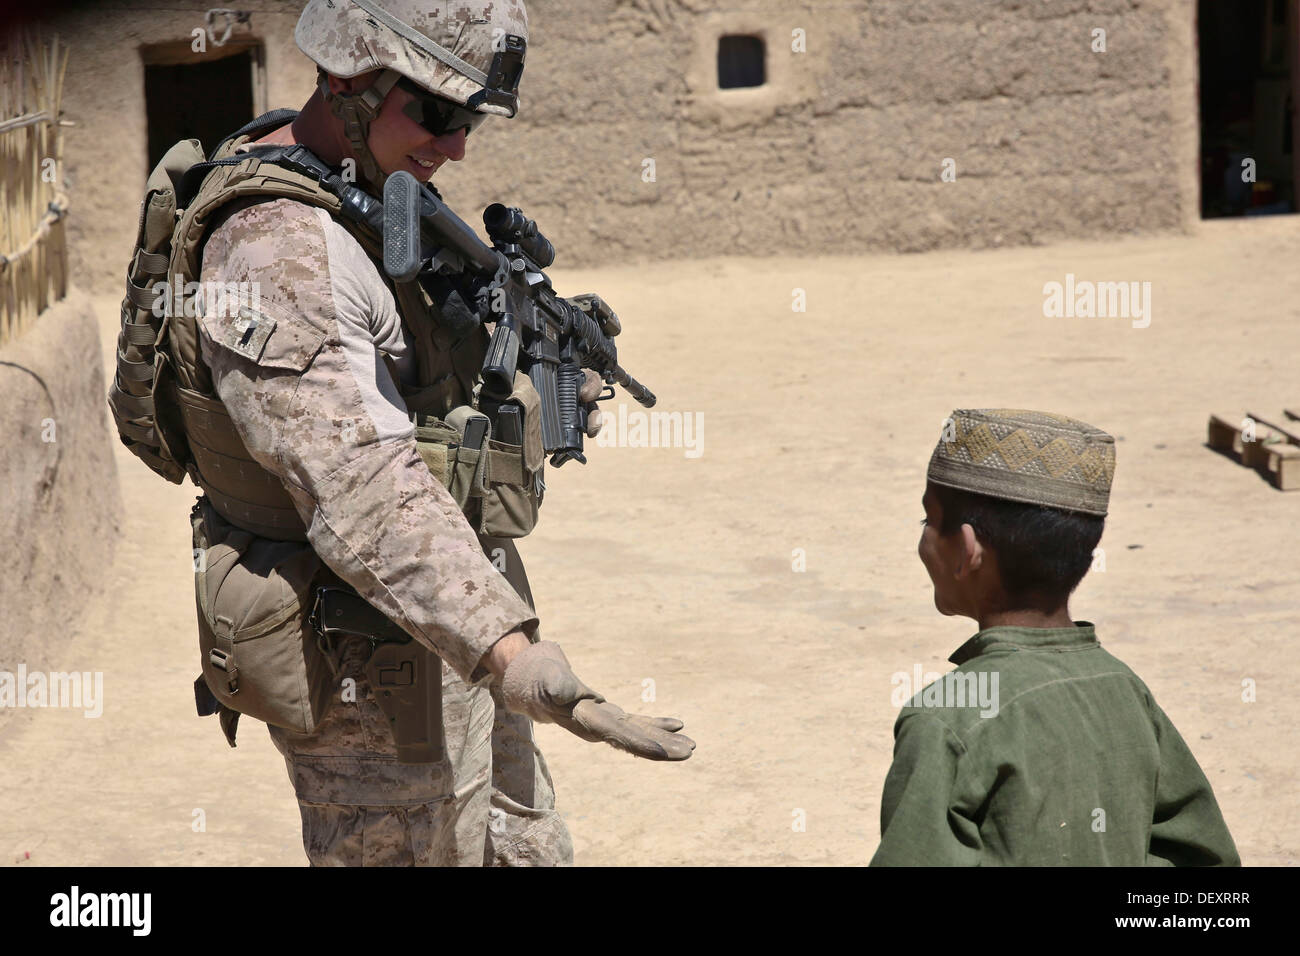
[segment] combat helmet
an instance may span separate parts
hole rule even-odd
[[[326,102],[344,122],[346,134],[367,178],[379,188],[385,177],[366,144],[367,129],[393,86],[403,79],[471,113],[515,116],[518,106],[518,87],[527,43],[527,16],[522,0],[308,0],[293,35],[300,50],[320,67],[319,85]],[[383,71],[372,86],[357,94],[338,94],[330,92],[326,74],[346,79],[374,70]]]

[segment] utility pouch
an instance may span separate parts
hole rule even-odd
[[[502,406],[518,408],[523,442],[519,445],[509,444],[496,438],[488,440],[488,463],[486,489],[482,500],[480,532],[493,537],[514,538],[526,536],[535,528],[545,487],[543,476],[545,457],[542,439],[540,397],[527,374],[516,371],[512,393]]]
[[[511,395],[501,406],[517,409],[519,445],[494,438],[489,416],[467,404],[452,409],[442,420],[424,413],[412,413],[419,453],[434,476],[445,485],[475,531],[491,537],[516,538],[529,534],[535,526],[544,489],[543,473],[545,456],[542,440],[540,398],[527,375],[517,371]]]
[[[452,410],[446,417],[446,423],[455,429],[459,437],[459,443],[453,455],[449,455],[449,470],[447,488],[463,511],[470,512],[471,504],[478,505],[473,499],[482,499],[486,487],[487,455],[487,443],[492,432],[488,417],[470,406],[461,406]]]
[[[172,399],[170,390],[174,377],[167,360],[165,311],[170,304],[168,269],[177,211],[175,185],[184,170],[204,157],[198,140],[184,140],[172,146],[149,176],[140,212],[136,242],[126,275],[126,295],[122,302],[115,375],[109,391],[109,407],[122,442],[155,472],[174,483],[181,483],[187,474],[184,464],[188,453],[184,435],[170,410]]]
[[[313,733],[325,717],[337,688],[329,663],[309,623],[313,584],[323,568],[319,558],[307,544],[264,539],[229,524],[216,513],[206,498],[200,498],[192,513],[196,592],[203,683],[223,710],[242,714],[302,735]],[[226,732],[234,747],[233,725]]]
[[[460,443],[460,433],[454,428],[432,414],[420,412],[411,415],[415,428],[417,449],[434,478],[446,487],[450,486],[450,467]],[[458,502],[463,511],[465,504]]]

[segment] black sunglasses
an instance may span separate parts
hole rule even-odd
[[[414,98],[403,107],[402,112],[435,136],[443,136],[463,128],[470,134],[487,118],[488,114],[468,109],[448,99],[430,93],[406,78],[402,78],[396,85]]]

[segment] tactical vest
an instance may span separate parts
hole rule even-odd
[[[223,519],[258,536],[283,541],[306,541],[305,528],[280,480],[253,460],[213,387],[211,374],[200,356],[198,315],[202,296],[185,294],[187,285],[199,280],[202,251],[208,235],[235,202],[244,205],[284,198],[323,208],[352,234],[372,260],[382,263],[382,238],[341,214],[341,199],[309,176],[236,151],[239,146],[293,119],[294,111],[279,110],[259,118],[223,142],[209,160],[230,162],[210,168],[192,199],[178,213],[177,196],[184,173],[203,159],[197,140],[186,140],[172,147],[149,178],[123,304],[117,375],[109,403],[124,443],[156,472],[179,484],[188,473]],[[440,323],[436,306],[419,283],[388,281],[403,323],[414,344],[418,380],[413,386],[402,383],[388,364],[415,428],[417,449],[433,475],[450,490],[476,532],[501,537],[521,537],[533,530],[544,484],[538,398],[526,374],[517,374],[512,402],[522,407],[524,445],[508,445],[492,439],[490,427],[470,430],[483,438],[475,448],[465,444],[466,423],[478,417],[474,391],[489,339],[482,325],[457,339]],[[159,317],[159,290],[169,297]]]

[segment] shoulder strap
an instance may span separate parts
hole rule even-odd
[[[223,139],[208,157],[214,159],[220,156],[228,143],[243,136],[252,139],[257,138],[257,134],[261,134],[289,123],[297,117],[299,111],[290,109],[281,108],[269,111],[254,119]]]
[[[193,198],[207,173],[216,166],[233,165],[241,161],[245,154],[235,155],[232,151],[238,146],[268,131],[282,126],[296,118],[298,111],[289,109],[276,109],[261,115],[224,138],[204,161],[194,164],[181,176],[176,192],[178,209],[184,209]],[[270,147],[282,149],[286,147]]]
[[[260,164],[277,167],[310,182],[312,191],[330,195],[333,200],[326,203],[352,223],[363,227],[380,237],[383,226],[382,203],[361,189],[346,182],[338,171],[329,166],[300,144],[287,146],[275,145],[253,146],[241,153],[222,156],[195,164],[183,176],[177,191],[177,206],[183,210],[190,205],[214,169],[242,164],[254,159]],[[226,140],[228,152],[241,144],[241,139],[235,138]]]

